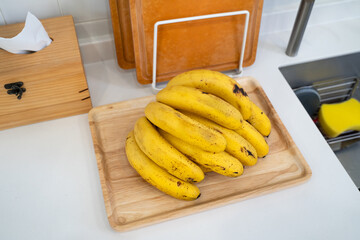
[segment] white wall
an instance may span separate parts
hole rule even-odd
[[[10,24],[24,21],[28,11],[30,11],[40,19],[66,15],[73,15],[75,23],[106,19],[110,18],[109,7],[108,0],[0,0],[0,24]]]
[[[279,31],[286,31],[292,29],[301,0],[264,0],[264,4],[260,34],[266,34]],[[338,21],[347,19],[358,18],[360,17],[360,0],[316,0],[309,20],[308,26]]]
[[[73,15],[78,36],[80,43],[99,39],[103,36],[111,37],[112,33],[109,5],[108,0],[0,0],[0,25],[25,21],[27,11],[31,11],[36,16],[40,19],[65,15]],[[291,30],[301,0],[264,0],[263,14],[260,34],[265,34],[277,31]],[[309,25],[318,24],[349,18],[360,17],[360,0],[316,0],[310,20]]]

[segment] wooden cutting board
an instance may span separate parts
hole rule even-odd
[[[233,70],[238,68],[244,31],[245,19],[245,15],[233,16],[162,25],[158,29],[157,68],[157,81],[160,82],[168,80],[182,72],[194,69],[203,68],[219,71]],[[248,10],[250,13],[248,32],[244,57],[244,66],[249,66],[255,61],[262,10],[263,0],[200,0],[196,1],[190,0],[175,0],[171,1],[163,0],[130,0],[130,9],[137,76],[137,80],[144,85],[152,82],[154,24],[158,21],[202,15],[243,10]]]
[[[251,100],[260,106],[269,117],[273,127],[270,136],[266,139],[270,147],[270,153],[264,158],[260,158],[255,166],[246,167],[242,176],[235,178],[230,178],[211,172],[206,174],[204,181],[197,184],[201,192],[201,197],[194,201],[184,201],[173,198],[161,192],[142,179],[127,161],[125,150],[125,142],[127,134],[132,130],[137,119],[144,115],[144,108],[150,102],[155,100],[155,96],[151,96],[93,108],[89,113],[89,120],[98,167],[101,185],[109,223],[115,230],[124,231],[184,216],[272,192],[302,183],[311,177],[311,170],[280,119],[263,90],[256,80],[250,77],[237,79],[250,96]]]
[[[40,51],[30,54],[12,54],[0,48],[0,130],[9,128],[83,113],[87,113],[92,107],[87,84],[84,72],[72,16],[65,16],[42,20],[41,21],[48,35],[54,40],[49,46]],[[21,100],[18,100],[15,95],[9,95],[3,85],[9,83],[17,82],[22,81],[26,90]],[[0,26],[0,36],[10,38],[18,34],[24,28],[24,23],[15,24]]]
[[[130,69],[135,68],[135,58],[134,53],[133,40],[131,26],[130,11],[129,0],[109,0],[109,3],[111,15],[113,30],[114,37],[116,50],[116,54],[119,66],[124,69]]]

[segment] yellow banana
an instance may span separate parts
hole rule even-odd
[[[178,85],[187,86],[191,87],[198,88],[206,92],[210,93],[223,99],[238,109],[242,115],[242,117],[246,120],[250,117],[251,113],[251,107],[249,97],[245,91],[235,80],[228,76],[219,72],[208,70],[203,69],[201,70],[194,70],[182,73],[170,80],[167,86],[173,86]]]
[[[128,160],[131,165],[139,174],[142,178],[155,187],[161,191],[173,197],[184,200],[194,200],[200,197],[200,191],[198,187],[193,184],[183,181],[173,176],[157,165],[145,155],[137,145],[133,131],[127,136],[126,143],[126,153]]]
[[[257,160],[257,153],[254,147],[245,139],[233,130],[227,129],[207,119],[201,117],[192,113],[182,111],[182,113],[191,118],[219,132],[223,135],[227,142],[225,151],[227,152],[236,158],[244,165],[248,166],[252,166],[256,164]]]
[[[255,103],[251,102],[251,105],[252,113],[249,119],[248,118],[248,122],[258,130],[263,136],[267,136],[270,134],[271,130],[271,123],[268,117]]]
[[[156,96],[156,100],[163,103],[176,109],[188,111],[194,113],[211,120],[217,123],[230,129],[236,129],[241,127],[242,117],[241,113],[233,106],[222,99],[216,96],[203,91],[192,87],[180,86],[171,86],[165,88],[159,92]]]
[[[243,167],[241,163],[237,159],[233,157],[229,154],[225,152],[213,153],[204,151],[192,145],[188,144],[172,135],[160,129],[160,134],[170,143],[176,148],[183,153],[190,159],[212,170],[213,171],[223,175],[231,177],[235,177],[240,176],[243,172]]]
[[[189,182],[201,182],[204,178],[204,174],[202,170],[194,163],[188,159],[181,153],[172,146],[160,135],[156,129],[145,117],[140,117],[137,121],[134,128],[134,133],[136,141],[141,150],[153,161],[158,165],[164,169],[171,174],[180,179]]]
[[[211,172],[213,171],[209,168],[197,163],[197,165],[201,168],[204,173]]]
[[[226,145],[226,141],[224,137],[219,133],[190,118],[170,107],[164,104],[157,102],[151,102],[146,106],[145,110],[145,114],[148,119],[155,125],[165,131],[169,132],[175,136],[190,144],[194,145],[206,151],[215,152],[220,152],[225,150]]]
[[[234,131],[236,132],[248,141],[256,150],[258,157],[263,157],[267,155],[269,151],[269,147],[264,138],[251,124],[246,121],[243,121],[242,127]]]

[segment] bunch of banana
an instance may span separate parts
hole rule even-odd
[[[170,143],[175,147],[188,156],[188,158],[205,167],[213,171],[225,176],[234,177],[240,176],[243,172],[243,167],[241,163],[235,158],[225,152],[214,153],[205,151],[187,143],[164,131],[160,130],[161,135]]]
[[[200,197],[200,191],[196,185],[180,180],[175,177],[167,172],[156,164],[145,155],[137,145],[133,131],[129,133],[129,134],[126,140],[126,152],[128,160],[132,167],[148,182],[162,191],[176,198],[186,200],[194,200]]]
[[[179,75],[172,79],[167,86],[156,95],[156,101],[148,104],[145,109],[145,116],[138,119],[133,130],[128,136],[126,143],[126,153],[131,166],[148,182],[165,193],[173,197],[184,200],[196,200],[200,195],[200,191],[195,183],[202,181],[205,177],[204,173],[211,171],[229,177],[239,177],[244,171],[243,166],[252,166],[256,164],[259,157],[263,157],[269,153],[269,147],[264,138],[270,134],[271,128],[271,122],[264,112],[250,100],[244,89],[233,79],[221,73],[208,70],[193,70]]]
[[[181,112],[191,118],[219,132],[223,135],[227,142],[225,151],[238,159],[243,165],[248,166],[252,166],[256,164],[257,160],[257,153],[255,149],[251,144],[235,131],[228,129],[217,124],[211,121],[189,112]]]

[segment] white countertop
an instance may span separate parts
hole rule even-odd
[[[124,233],[114,232],[108,224],[90,131],[86,114],[0,131],[0,239],[171,239],[344,239],[360,239],[360,193],[303,108],[279,71],[277,67],[360,51],[360,18],[323,25],[313,26],[307,30],[297,57],[291,58],[284,54],[290,32],[281,32],[260,36],[257,57],[254,65],[245,69],[245,75],[253,76],[259,81],[312,170],[313,174],[309,181],[301,185],[233,204]],[[134,69],[126,71],[118,68],[115,59],[84,65],[93,104],[97,106],[153,94],[150,86],[141,86],[136,82]]]

